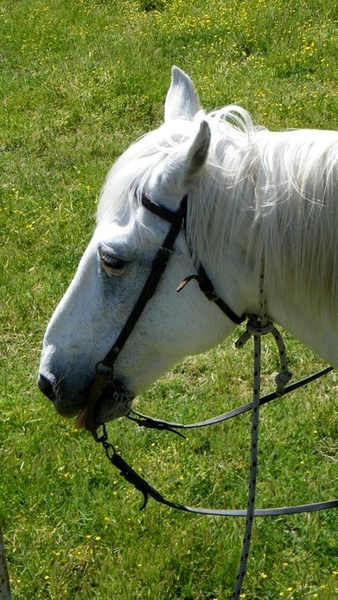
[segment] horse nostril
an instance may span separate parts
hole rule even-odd
[[[37,384],[41,392],[47,397],[51,400],[53,400],[55,396],[55,386],[53,385],[54,381],[49,379],[44,375],[43,374],[39,374]]]

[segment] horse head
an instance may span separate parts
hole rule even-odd
[[[194,189],[205,173],[211,137],[208,122],[204,120],[197,93],[189,77],[177,68],[173,68],[171,84],[166,98],[164,125],[136,142],[118,159],[109,174],[101,195],[94,234],[81,260],[74,278],[51,318],[44,337],[38,384],[42,392],[53,401],[57,411],[66,417],[85,413],[97,366],[116,343],[148,277],[157,254],[170,230],[170,219],[162,215],[176,215],[183,197],[188,196],[188,206],[194,199]],[[197,282],[193,281],[178,294],[176,290],[181,281],[196,272],[196,257],[188,242],[185,229],[181,228],[176,234],[166,269],[132,329],[124,346],[114,361],[114,375],[99,395],[95,411],[95,423],[105,422],[128,413],[133,399],[184,356],[202,352],[217,344],[233,330],[235,324],[200,292]],[[147,209],[142,197],[163,209],[163,213]]]

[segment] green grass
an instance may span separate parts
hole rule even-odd
[[[2,1],[0,8],[1,104],[0,121],[1,179],[1,323],[0,516],[5,536],[13,595],[16,600],[113,600],[228,600],[237,571],[244,521],[177,514],[150,501],[146,512],[139,513],[140,496],[121,479],[86,433],[73,430],[72,423],[61,420],[35,388],[41,341],[51,313],[68,284],[90,236],[98,193],[111,163],[134,139],[160,122],[172,64],[177,64],[193,77],[206,110],[237,101],[250,111],[255,121],[275,130],[290,127],[338,128],[338,7],[330,0],[260,0],[198,1],[168,0],[110,1],[98,0]],[[258,506],[308,502],[338,497],[337,466],[338,456],[337,375],[333,374],[323,381],[262,409]],[[249,453],[249,419],[248,415],[213,429],[190,433],[185,441],[169,434],[144,431],[123,420],[109,425],[109,437],[125,457],[168,497],[197,505],[245,507]],[[338,597],[338,518],[336,510],[325,513],[255,520],[251,558],[241,597],[247,600],[332,600]],[[147,412],[177,420],[196,421],[250,400],[251,348],[233,352],[233,339],[204,356],[185,360],[140,399],[139,408]],[[322,363],[287,335],[291,367],[297,377],[316,369]],[[277,366],[274,347],[268,342],[264,354],[264,389],[271,383]]]

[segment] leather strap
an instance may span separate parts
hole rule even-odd
[[[189,424],[185,424],[170,422],[152,417],[132,410],[127,417],[129,419],[135,422],[141,427],[154,429],[171,431],[178,434],[179,432],[175,429],[190,429],[203,427],[220,423],[244,413],[252,409],[252,401],[222,414],[203,421]],[[303,379],[286,386],[282,395],[275,391],[263,396],[260,400],[260,406],[264,405],[277,398],[281,398],[285,395],[325,375],[334,369],[329,366]]]
[[[116,451],[113,445],[107,441],[108,438],[105,426],[102,424],[103,434],[97,441],[105,447],[106,454],[111,463],[119,470],[121,475],[139,491],[143,494],[144,500],[139,510],[144,509],[150,496],[157,502],[178,510],[190,513],[225,517],[229,516],[236,517],[247,517],[247,509],[216,509],[197,507],[192,507],[174,502],[166,498],[137,473]],[[258,517],[275,516],[319,511],[338,507],[338,500],[331,500],[323,502],[291,506],[272,508],[254,510],[254,517]]]
[[[200,264],[198,268],[198,273],[187,277],[181,282],[177,288],[177,292],[179,292],[192,280],[196,280],[202,293],[205,295],[208,300],[214,302],[227,317],[237,325],[241,324],[247,317],[247,315],[243,314],[239,316],[219,297],[214,287],[205,270],[201,264]]]

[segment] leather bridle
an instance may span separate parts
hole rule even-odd
[[[162,206],[143,195],[141,199],[142,206],[158,217],[170,223],[170,227],[162,245],[157,252],[153,261],[149,275],[135,304],[115,342],[103,360],[96,365],[96,373],[94,382],[90,389],[86,410],[85,425],[97,441],[97,432],[98,425],[95,421],[95,406],[104,392],[108,387],[114,390],[114,364],[134,328],[146,305],[153,295],[170,258],[176,240],[181,230],[185,228],[187,209],[187,194],[183,198],[177,211],[172,211]],[[213,302],[223,311],[226,316],[236,324],[242,323],[247,315],[238,316],[217,294],[203,267],[199,265],[197,273],[188,277],[178,286],[177,291],[181,291],[190,280],[195,279],[198,283],[201,290],[208,299]]]

